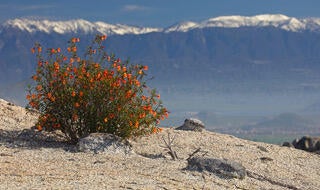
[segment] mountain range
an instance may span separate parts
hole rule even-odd
[[[47,47],[65,47],[68,40],[72,37],[80,37],[82,50],[86,47],[97,33],[107,34],[106,48],[107,52],[114,52],[117,56],[135,63],[149,64],[150,76],[156,77],[150,83],[159,89],[170,108],[180,111],[192,111],[207,110],[221,112],[245,112],[244,110],[253,112],[278,110],[279,112],[300,110],[319,101],[320,87],[320,18],[295,18],[282,15],[259,15],[249,17],[241,16],[225,16],[212,18],[199,22],[184,22],[175,24],[166,28],[157,28],[111,24],[100,22],[90,22],[85,20],[55,21],[49,20],[20,18],[7,21],[0,25],[0,96],[9,100],[13,100],[19,104],[24,104],[24,91],[29,78],[35,71],[35,57],[30,53],[30,49],[36,41]]]
[[[164,28],[141,27],[118,24],[110,24],[103,22],[90,22],[82,19],[66,21],[55,21],[18,18],[6,21],[2,26],[2,28],[14,28],[31,33],[39,32],[64,34],[69,33],[94,33],[98,32],[110,35],[117,35],[134,34],[136,35],[154,32],[162,32],[166,33],[175,32],[187,32],[194,29],[200,29],[212,27],[228,28],[251,27],[264,27],[273,26],[284,30],[296,32],[308,30],[320,32],[320,18],[310,18],[300,19],[279,14],[275,15],[269,14],[259,15],[250,17],[246,16],[222,16],[208,19],[198,23],[189,21],[183,22]]]

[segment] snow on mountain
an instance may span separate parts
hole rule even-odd
[[[143,34],[153,32],[163,32],[167,33],[172,32],[185,32],[197,28],[220,27],[228,28],[249,27],[262,27],[271,26],[290,31],[297,32],[305,30],[320,31],[320,18],[311,18],[299,19],[279,14],[266,14],[262,15],[258,15],[249,17],[247,16],[222,16],[208,19],[198,23],[194,22],[182,22],[164,29],[162,28],[140,27],[117,24],[110,24],[102,22],[90,22],[82,19],[66,21],[53,21],[37,19],[25,19],[25,18],[9,20],[2,25],[2,27],[12,27],[32,33],[38,31],[49,33],[53,32],[61,34],[66,33],[77,33],[75,32],[91,33],[98,32],[110,35],[115,34],[119,35],[130,34]]]
[[[203,27],[223,27],[232,28],[248,26],[273,26],[278,27],[280,26],[289,24],[290,20],[295,18],[291,18],[284,15],[259,15],[251,17],[239,16],[224,16],[220,17],[212,18],[201,23],[200,26]]]
[[[66,21],[57,21],[41,20],[19,19],[12,19],[14,20],[9,20],[2,25],[5,27],[12,27],[27,31],[33,33],[39,31],[47,33],[55,32],[60,34],[67,33],[74,33],[79,32],[88,33],[92,33],[97,31],[101,33],[110,35],[115,34],[121,35],[128,34],[140,34],[159,31],[162,29],[154,28],[149,28],[130,26],[118,24],[114,25],[102,22],[90,22],[82,19]]]
[[[166,29],[165,32],[172,32],[177,31],[182,32],[186,32],[194,28],[198,27],[198,24],[197,23],[188,21],[189,22],[184,22],[174,25],[173,26]]]
[[[199,23],[195,23],[188,26],[184,24],[178,24],[164,30],[167,32],[175,31],[179,31],[184,32],[196,28],[220,27],[227,28],[250,27],[262,27],[271,26],[283,29],[284,30],[296,32],[304,30],[320,31],[320,19],[318,18],[299,19],[279,14],[271,15],[273,14],[263,14],[265,15],[250,16],[252,17],[242,16],[222,16],[208,19]]]

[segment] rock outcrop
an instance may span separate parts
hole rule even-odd
[[[232,178],[244,179],[246,175],[246,169],[239,163],[231,160],[221,159],[211,158],[197,157],[193,157],[188,160],[188,164],[187,169],[192,170],[200,171],[201,172],[205,170],[209,172],[221,175],[221,177]]]
[[[80,139],[77,145],[77,147],[78,151],[83,152],[104,153],[116,153],[129,154],[133,153],[132,147],[128,141],[124,140],[117,136],[111,134],[103,133],[93,133],[85,137]]]
[[[291,142],[293,143],[285,142],[282,145],[282,146],[293,147],[297,149],[304,150],[310,152],[315,152],[320,153],[320,137],[316,137],[304,136],[300,139],[296,139]]]
[[[176,128],[176,130],[182,130],[193,131],[197,131],[201,132],[204,128],[205,130],[205,126],[203,122],[197,119],[191,118],[185,120],[183,125],[179,127]]]

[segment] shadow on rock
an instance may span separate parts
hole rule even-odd
[[[186,169],[189,170],[197,171],[201,172],[206,171],[213,173],[222,178],[226,178],[229,179],[233,178],[244,179],[246,175],[246,169],[241,164],[234,161],[224,159],[208,158],[200,157],[196,156],[198,157],[193,157],[189,159],[188,160],[188,165]]]
[[[0,129],[0,146],[4,146],[8,148],[25,148],[29,149],[50,148],[61,148],[67,151],[72,151],[73,153],[76,149],[76,146],[71,144],[66,141],[63,134],[58,132],[52,132],[38,131],[33,128],[29,128],[31,129],[18,130],[14,131],[4,130]]]

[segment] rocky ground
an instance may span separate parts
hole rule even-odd
[[[232,136],[210,132],[205,130],[201,132],[183,131],[167,129],[158,134],[146,137],[130,140],[134,152],[129,154],[110,152],[96,154],[92,153],[77,152],[76,147],[65,142],[61,134],[48,134],[44,132],[37,132],[31,128],[34,124],[36,117],[36,113],[27,113],[24,108],[15,106],[1,99],[0,102],[0,189],[249,189],[320,189],[320,156],[297,149],[239,139]],[[187,170],[188,163],[186,159],[199,148],[205,153],[207,158],[227,159],[238,163],[245,167],[247,174],[244,179],[229,177],[207,171]],[[179,159],[172,160],[170,155],[165,151],[163,138],[167,140],[168,134],[171,138],[175,137],[172,147]]]

